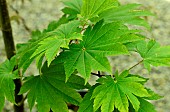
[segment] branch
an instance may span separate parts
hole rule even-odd
[[[134,65],[128,69],[129,71],[143,62],[143,60],[141,60],[141,61]]]
[[[100,77],[104,76],[106,75],[101,75],[99,71],[97,72],[99,73],[91,73],[92,75]]]
[[[21,101],[17,103],[17,106],[22,106],[20,105],[24,104],[24,102],[27,98],[27,94]]]
[[[26,25],[26,22],[24,18],[20,16],[19,11],[16,9],[11,5],[10,6],[10,7],[17,15],[21,20],[22,23],[26,31],[30,33],[32,32],[30,28]]]
[[[13,38],[11,25],[8,11],[7,6],[6,0],[0,0],[0,22],[2,26],[2,30],[3,38],[4,41],[6,54],[8,59],[9,59],[15,55],[15,49],[14,40]],[[21,81],[20,79],[16,79],[14,80],[15,86],[15,99],[16,103],[20,102],[23,98],[23,95],[18,95],[19,92],[21,87]],[[20,106],[14,105],[14,112],[24,112],[24,106],[23,104]],[[15,68],[14,70],[17,69],[17,64]]]

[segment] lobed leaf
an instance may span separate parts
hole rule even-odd
[[[125,71],[115,79],[110,76],[107,76],[98,80],[97,80],[101,85],[98,86],[94,89],[92,97],[94,99],[94,103],[93,107],[95,111],[96,110],[101,106],[101,111],[104,112],[112,112],[116,108],[121,112],[127,112],[129,111],[128,106],[129,108],[129,102],[130,102],[135,110],[138,111],[141,105],[139,99],[138,101],[138,97],[147,97],[151,95],[148,92],[140,82],[144,82],[144,78],[137,77],[133,76],[128,76],[128,72],[126,71]]]
[[[66,50],[63,52],[61,54],[58,58],[59,61],[63,60],[66,74],[66,80],[69,78],[76,68],[81,75],[83,77],[87,80],[89,79],[92,70],[102,71],[106,71],[110,73],[111,73],[111,70],[110,65],[106,57],[107,56],[112,56],[124,54],[128,54],[128,52],[125,46],[124,47],[124,43],[141,40],[141,38],[134,34],[130,34],[133,32],[139,32],[136,30],[130,30],[126,27],[121,25],[121,23],[114,23],[103,25],[103,21],[99,21],[93,28],[89,26],[85,32],[83,38],[83,39],[79,44],[75,44],[69,45],[70,49]]]
[[[120,22],[136,25],[143,26],[147,28],[149,28],[149,27],[148,23],[143,19],[139,17],[144,16],[152,16],[153,14],[148,11],[137,9],[135,9],[141,5],[137,4],[126,4],[128,5],[119,6],[112,8],[101,13],[98,18],[99,20],[104,19],[106,23],[115,22],[122,21]]]
[[[83,0],[83,4],[81,12],[82,17],[89,19],[99,16],[97,15],[103,12],[106,10],[110,9],[116,6],[114,5],[118,3],[117,0],[113,1],[114,0]]]
[[[154,40],[150,40],[148,43],[144,41],[142,41],[138,43],[136,49],[137,47],[137,52],[139,52],[139,53],[144,60],[143,63],[144,63],[144,67],[148,69],[150,72],[150,65],[157,66],[170,66],[170,56],[169,52],[170,48],[169,46],[160,46],[159,43],[158,43]]]
[[[15,103],[15,99],[14,95],[15,85],[13,81],[14,79],[18,78],[18,73],[17,69],[16,71],[13,71],[16,63],[16,58],[14,57],[12,57],[11,60],[7,60],[3,63],[0,66],[0,90],[2,93],[0,94],[0,98],[2,99],[0,103],[3,105],[4,103],[4,97],[8,98],[6,99],[13,103]]]
[[[63,5],[67,5],[65,6],[68,7],[70,9],[74,10],[79,13],[80,13],[82,5],[82,0],[63,0],[61,1],[65,4]]]
[[[37,102],[38,110],[40,112],[49,112],[50,108],[55,112],[60,112],[60,111],[64,112],[68,112],[66,102],[68,102],[72,104],[77,105],[81,102],[82,99],[79,93],[74,90],[74,88],[82,89],[86,87],[85,85],[83,86],[84,83],[80,77],[76,77],[78,81],[73,82],[73,79],[68,80],[67,84],[66,82],[65,84],[65,78],[64,69],[62,65],[63,64],[52,64],[48,69],[47,64],[48,63],[45,63],[42,69],[42,74],[37,76],[33,76],[33,77],[27,79],[25,83],[23,85],[19,94],[22,94],[28,92],[28,103],[31,111],[35,103],[36,102]],[[78,86],[74,86],[78,84],[81,84]]]
[[[19,68],[22,68],[22,73],[24,73],[30,65],[32,62],[36,57],[37,56],[32,57],[33,54],[39,46],[39,44],[38,43],[42,41],[50,35],[48,33],[54,30],[60,26],[62,24],[64,24],[68,22],[68,20],[66,16],[67,15],[63,15],[57,22],[55,21],[54,23],[54,21],[49,24],[47,28],[48,29],[43,30],[43,32],[42,32],[38,30],[32,32],[31,39],[25,44],[20,44],[16,46],[20,46],[18,50],[17,48],[17,58],[19,58],[19,62],[18,64]],[[38,67],[39,69],[41,64],[42,65],[41,61],[36,63],[40,63],[36,65],[38,65]],[[39,61],[39,59],[36,60]]]
[[[80,24],[79,21],[75,20],[73,21],[72,21],[66,24],[64,24],[60,26],[55,30],[49,33],[49,37],[43,40],[39,43],[39,46],[32,55],[31,58],[34,57],[39,54],[45,54],[46,57],[48,62],[48,67],[52,61],[53,61],[57,54],[60,49],[60,47],[68,48],[69,42],[72,40],[77,39],[81,39],[81,34],[77,33],[77,28],[79,25]]]

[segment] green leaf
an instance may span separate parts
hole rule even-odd
[[[65,5],[69,8],[76,11],[76,12],[80,13],[80,12],[82,5],[82,0],[62,0],[62,1],[64,4]]]
[[[67,17],[65,16],[67,15],[63,15],[58,21],[54,21],[50,22],[47,28],[48,29],[46,29],[42,32],[49,32],[54,30],[60,26],[62,24],[68,23],[69,21]]]
[[[49,37],[45,39],[39,43],[39,47],[36,50],[32,55],[31,58],[34,57],[39,54],[45,54],[46,57],[48,62],[48,67],[52,61],[53,61],[57,54],[60,49],[60,47],[68,48],[69,42],[74,39],[78,39],[81,40],[82,36],[80,33],[77,33],[77,27],[79,26],[80,22],[76,20],[75,20],[73,21],[72,21],[66,24],[64,24],[60,26],[55,30],[49,33]]]
[[[16,55],[20,58],[19,59],[18,65],[21,70],[22,68],[22,72],[24,75],[24,73],[33,61],[35,58],[30,58],[34,52],[37,48],[38,47],[37,44],[39,43],[35,43],[31,44],[29,46],[29,44],[21,51],[24,51],[19,53]],[[36,46],[33,46],[34,45]]]
[[[23,85],[19,94],[22,94],[28,92],[28,103],[31,111],[34,105],[36,101],[37,102],[38,110],[40,112],[49,112],[50,108],[54,111],[57,112],[68,112],[66,101],[72,104],[77,105],[81,102],[82,99],[79,93],[78,93],[69,85],[77,83],[72,82],[72,80],[65,83],[65,78],[64,69],[62,65],[63,64],[51,65],[48,69],[47,64],[46,62],[42,69],[42,74],[37,76],[32,76],[32,77],[27,79],[25,83]]]
[[[95,100],[91,99],[91,98],[93,91],[94,90],[96,86],[92,86],[94,87],[91,87],[91,90],[90,88],[87,94],[86,92],[86,94],[83,99],[84,100],[80,103],[79,107],[78,112],[94,112],[93,109],[93,101]]]
[[[66,15],[68,15],[68,17],[66,17],[70,20],[73,20],[77,18],[77,16],[79,13],[73,9],[66,7],[63,9],[62,8],[62,12]]]
[[[50,32],[57,28],[62,24],[64,24],[68,22],[68,20],[66,16],[67,15],[63,15],[57,22],[54,22],[54,21],[49,24],[47,29],[46,29],[42,32],[38,30],[32,32],[31,38],[28,42],[24,44],[20,44],[19,47],[20,45],[22,46],[18,49],[17,58],[19,58],[19,64],[18,64],[20,69],[22,69],[22,73],[24,74],[24,73],[30,65],[32,62],[36,57],[37,56],[35,56],[31,58],[32,55],[36,50],[39,46],[39,44],[38,43],[42,41],[49,36],[49,32]],[[41,62],[36,62],[40,64],[37,65],[41,65]],[[39,60],[38,58],[37,60]],[[38,67],[39,69],[39,66]]]
[[[143,26],[147,28],[149,28],[149,26],[147,22],[143,19],[139,18],[141,16],[149,16],[154,15],[148,11],[136,9],[136,8],[140,6],[139,4],[129,4],[122,6],[118,6],[105,11],[99,15],[98,19],[100,19],[98,20],[104,19],[106,23],[115,22],[121,21],[121,22],[130,24]]]
[[[161,98],[162,98],[164,97],[157,94],[153,91],[150,89],[146,88],[148,92],[150,95],[149,97],[144,97],[145,99],[150,100],[157,100]]]
[[[97,15],[105,11],[106,10],[110,9],[114,7],[115,7],[115,3],[116,5],[118,4],[117,0],[113,1],[114,0],[83,0],[83,4],[81,12],[82,17],[87,18],[85,19],[89,19],[99,16]]]
[[[141,56],[144,59],[143,64],[144,62],[144,67],[148,69],[150,72],[150,65],[157,66],[170,66],[170,55],[169,50],[170,52],[170,47],[168,46],[160,46],[159,43],[154,40],[150,40],[149,42],[141,41],[141,42],[137,44],[137,51]]]
[[[62,61],[63,59],[67,80],[76,68],[81,75],[81,76],[88,80],[91,74],[90,74],[92,70],[103,71],[105,71],[111,73],[111,70],[110,65],[106,57],[111,55],[112,56],[124,54],[128,54],[128,52],[124,44],[125,43],[138,40],[142,38],[139,37],[134,35],[130,36],[132,32],[139,32],[135,30],[128,30],[128,28],[124,26],[123,26],[119,23],[115,23],[107,24],[103,26],[103,22],[101,20],[100,22],[96,24],[93,28],[89,26],[84,34],[83,41],[80,42],[80,44],[74,44],[70,45],[70,49],[66,50],[63,52],[61,54],[58,58],[58,60]]]
[[[82,0],[62,0],[62,2],[65,3],[63,4],[67,6],[63,9],[62,10],[63,13],[67,15],[69,20],[76,19],[78,14],[80,14],[81,9],[82,5]]]
[[[30,58],[35,51],[38,47],[38,43],[44,38],[46,37],[46,34],[43,33],[37,30],[37,31],[32,32],[31,38],[28,42],[24,44],[19,44],[22,46],[18,49],[17,58],[19,59],[18,64],[19,68],[22,69],[22,73],[24,74],[24,73],[30,65],[32,62],[36,57],[32,58]]]
[[[3,63],[0,66],[0,91],[3,91],[3,93],[1,94],[2,102],[3,105],[3,97],[4,97],[8,98],[6,99],[12,102],[13,103],[15,103],[15,99],[14,95],[15,85],[13,81],[14,79],[18,78],[18,73],[17,69],[16,71],[13,71],[16,63],[16,58],[14,57],[9,60],[11,61],[7,60]]]
[[[5,99],[3,91],[0,89],[0,110],[1,112],[3,108],[5,103]]]
[[[117,79],[115,79],[110,76],[103,77],[97,80],[101,85],[97,86],[94,90],[93,93],[92,98],[94,98],[94,106],[93,104],[94,110],[97,110],[101,105],[101,111],[104,112],[110,112],[114,111],[114,107],[115,107],[121,112],[128,112],[129,102],[129,100],[135,110],[138,111],[140,107],[140,103],[138,99],[138,97],[144,97],[151,96],[140,82],[144,82],[144,78],[141,78],[133,76],[128,76],[127,71],[125,71],[119,75]]]
[[[151,103],[147,101],[142,98],[138,98],[138,99],[140,102],[140,107],[138,111],[139,112],[157,112],[155,109],[155,108]]]

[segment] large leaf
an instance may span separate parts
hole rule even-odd
[[[115,7],[105,11],[99,15],[99,19],[98,17],[99,20],[104,19],[106,23],[121,21],[121,22],[137,25],[144,26],[148,28],[149,28],[149,27],[148,23],[143,19],[138,17],[143,16],[149,16],[154,15],[148,11],[137,9],[135,9],[141,5],[137,4],[127,4],[129,5],[119,6]]]
[[[77,33],[77,27],[79,26],[80,22],[76,20],[75,20],[73,21],[72,21],[66,24],[64,24],[60,26],[55,30],[49,33],[49,37],[45,39],[39,43],[39,47],[36,50],[32,55],[31,57],[33,57],[39,54],[45,54],[46,57],[48,62],[48,67],[52,61],[53,61],[57,54],[61,46],[62,47],[67,48],[69,44],[70,41],[76,39],[80,39],[81,41],[82,37],[80,33]]]
[[[83,4],[81,12],[82,17],[89,19],[99,16],[97,15],[105,11],[106,10],[110,9],[114,7],[118,4],[117,0],[112,1],[114,0],[83,0]]]
[[[82,81],[81,83],[74,80],[75,82],[71,79],[66,83],[65,84],[65,79],[64,68],[62,64],[53,65],[52,63],[48,69],[47,64],[46,62],[42,69],[42,74],[37,76],[33,76],[33,77],[27,79],[25,83],[23,85],[21,89],[20,94],[28,92],[28,103],[31,110],[35,103],[36,101],[37,103],[39,112],[49,112],[50,108],[55,112],[68,112],[66,101],[72,104],[77,105],[81,102],[82,99],[79,93],[76,92],[74,88],[85,88],[85,86],[83,86],[84,82]],[[79,77],[76,77],[78,81],[79,80],[83,80]],[[74,86],[72,85],[77,85],[80,84],[79,86]]]
[[[137,50],[141,56],[144,60],[143,62],[146,69],[147,68],[149,71],[150,69],[150,65],[157,66],[170,66],[170,55],[169,50],[170,52],[170,47],[168,46],[160,46],[159,43],[158,43],[154,40],[150,40],[148,43],[144,41],[139,42],[137,45]]]
[[[15,103],[15,99],[14,95],[15,85],[13,81],[14,79],[18,78],[18,72],[17,70],[13,72],[15,65],[16,64],[15,57],[14,57],[10,60],[11,61],[7,60],[3,63],[0,66],[0,91],[2,91],[2,94],[1,92],[0,96],[2,99],[2,101],[0,103],[3,104],[4,102],[3,98],[4,100],[4,97],[8,98],[6,99],[10,101],[13,103]]]
[[[92,97],[93,99],[94,97],[94,106],[93,104],[94,110],[97,110],[101,105],[101,111],[104,112],[112,112],[114,109],[114,107],[118,109],[121,112],[128,112],[129,102],[129,100],[135,110],[138,111],[140,107],[140,102],[138,99],[138,97],[144,97],[151,96],[140,82],[142,82],[146,80],[143,78],[138,77],[134,76],[128,76],[128,71],[125,71],[118,76],[115,77],[117,78],[112,78],[111,76],[107,76],[103,78],[98,79],[98,82],[102,85],[97,86],[94,90]]]
[[[80,44],[73,44],[71,45],[69,50],[66,50],[62,53],[61,54],[59,59],[57,60],[64,61],[64,65],[67,78],[73,73],[76,68],[83,78],[87,79],[85,80],[89,79],[91,71],[93,70],[106,71],[111,73],[111,69],[108,61],[106,57],[105,56],[113,55],[112,56],[123,54],[128,54],[128,52],[126,48],[123,44],[130,41],[133,41],[141,39],[136,35],[135,35],[136,30],[128,30],[128,28],[118,23],[107,24],[103,26],[103,22],[101,20],[100,22],[96,24],[93,28],[89,27],[87,29],[85,33],[84,34],[83,41],[80,42]],[[134,34],[130,34],[133,32]]]

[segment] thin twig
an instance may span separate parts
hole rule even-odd
[[[7,4],[6,0],[0,0],[0,21],[2,29],[3,38],[6,52],[8,60],[9,59],[10,59],[15,55],[16,49],[15,51],[15,46],[13,37],[11,24],[8,10],[7,5]],[[18,95],[19,92],[22,85],[21,79],[14,79],[13,82],[14,80],[15,88],[14,92],[15,98],[15,102],[17,103],[21,101],[22,101],[23,97],[23,95]],[[24,106],[23,104],[19,106],[18,106],[14,104],[14,112],[24,112]],[[14,70],[18,69],[17,68],[17,64],[15,68]],[[17,75],[20,76],[20,75],[21,74]]]
[[[91,73],[92,75],[100,77],[104,76],[106,75],[102,75],[98,72],[99,73]]]
[[[143,62],[143,60],[141,60],[141,61],[129,68],[128,70],[130,70],[137,66]]]
[[[26,25],[26,22],[24,18],[20,16],[19,11],[16,9],[11,5],[10,4],[10,8],[14,11],[15,11],[15,12],[18,16],[22,22],[23,25],[27,32],[28,31],[30,34],[32,32],[30,28]]]
[[[27,94],[21,101],[22,102],[17,103],[17,106],[21,106],[27,98]]]

